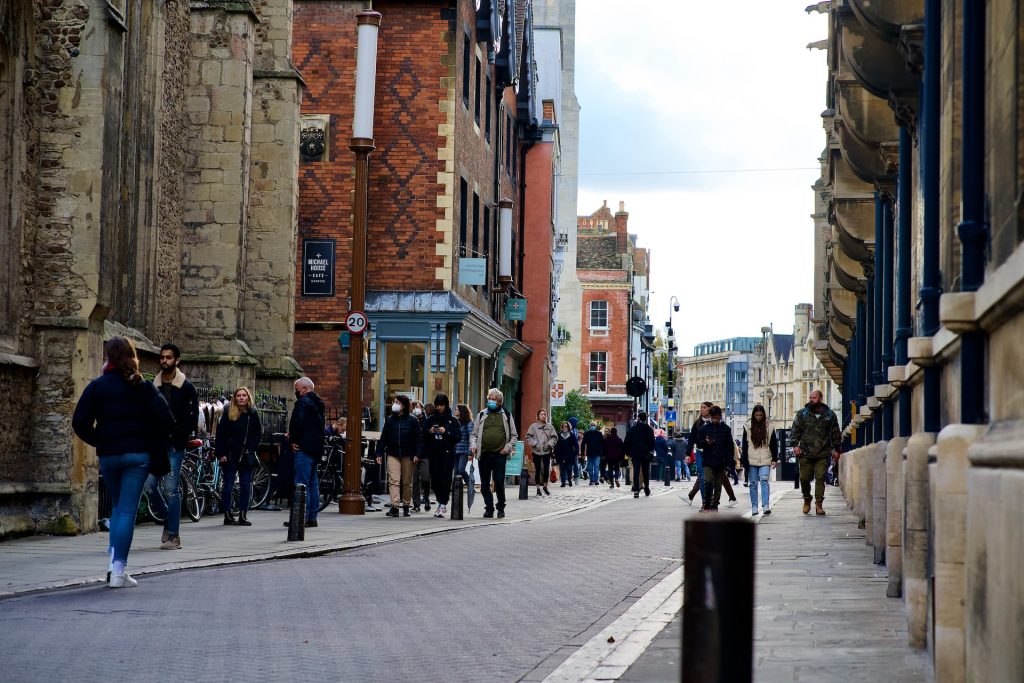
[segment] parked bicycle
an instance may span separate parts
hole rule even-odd
[[[345,446],[344,439],[340,436],[327,437],[325,450],[317,466],[318,488],[320,500],[319,511],[323,511],[340,496],[343,490],[342,467]]]
[[[199,495],[192,480],[187,474],[183,462],[182,473],[178,485],[178,491],[182,504],[182,509],[192,521],[197,522],[202,516],[202,506]],[[152,491],[144,491],[140,503],[140,512],[144,512],[152,521],[158,524],[164,524],[166,517],[167,501],[159,481]],[[154,505],[151,496],[159,497],[161,505]]]

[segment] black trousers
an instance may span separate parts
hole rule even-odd
[[[638,492],[642,489],[647,492],[650,487],[650,479],[651,461],[650,457],[633,457],[632,460],[634,467],[632,491]]]
[[[534,465],[536,486],[546,488],[548,485],[550,476],[551,454],[532,454],[532,457]]]
[[[449,501],[452,485],[454,462],[454,454],[445,452],[446,453],[432,453],[429,457],[430,484],[433,488],[438,503],[447,506]]]
[[[479,458],[479,468],[481,483],[481,491],[485,504],[485,512],[492,512],[495,508],[502,512],[505,508],[505,472],[507,461],[506,455],[499,453],[483,453]],[[494,485],[494,493],[491,492],[491,484],[492,480]],[[495,507],[494,496],[497,495],[497,504]]]

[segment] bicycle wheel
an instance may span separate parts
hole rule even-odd
[[[162,514],[158,513],[150,497],[150,493],[147,492],[142,495],[146,502],[148,515],[154,523],[162,525],[165,521],[166,517],[166,513]],[[163,504],[162,507],[165,512],[167,508],[166,501],[160,491],[160,484],[158,483],[155,490],[155,496],[159,496]]]
[[[252,493],[251,497],[250,508],[256,508],[265,503],[269,495],[270,489],[271,478],[269,470],[261,460],[258,465],[253,469],[252,476]]]
[[[337,494],[336,482],[336,478],[334,474],[326,463],[320,463],[317,468],[319,503],[318,511],[322,511],[328,507],[334,500]]]
[[[203,502],[201,497],[196,490],[191,480],[186,477],[182,477],[180,484],[180,493],[182,501],[182,505],[189,518],[194,522],[198,522],[202,515]]]

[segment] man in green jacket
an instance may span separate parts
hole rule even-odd
[[[802,493],[804,498],[803,513],[809,515],[811,499],[810,482],[812,475],[815,481],[815,511],[817,515],[826,515],[822,506],[824,497],[824,479],[830,454],[835,459],[839,458],[842,438],[838,420],[834,412],[822,402],[822,393],[816,389],[810,395],[808,404],[798,412],[792,427],[790,441],[800,464],[800,480]]]

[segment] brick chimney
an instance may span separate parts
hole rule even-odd
[[[624,205],[624,201],[619,201],[619,210],[614,215],[615,223],[616,245],[616,254],[627,254],[628,233],[627,226],[629,214],[625,210]]]

